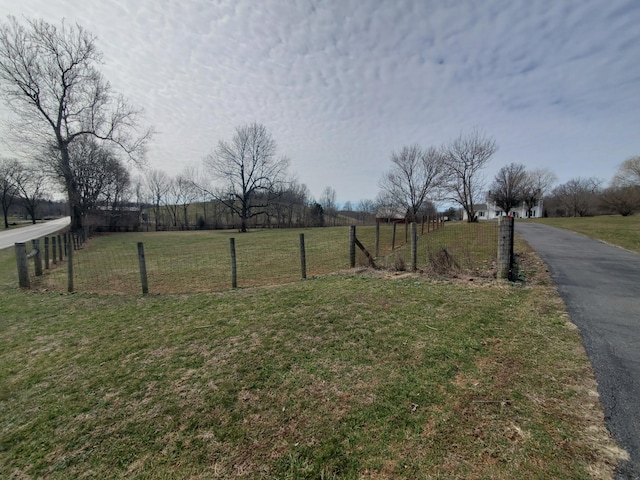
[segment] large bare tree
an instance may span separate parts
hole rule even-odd
[[[640,210],[640,156],[635,156],[625,160],[619,167],[617,172],[611,181],[609,187],[602,192],[602,199],[603,203],[614,211],[624,216],[630,215]]]
[[[36,224],[37,218],[38,208],[48,195],[46,191],[46,176],[42,170],[33,165],[26,165],[15,172],[14,179],[17,191],[28,216],[30,217],[33,224]]]
[[[557,213],[563,216],[583,217],[593,215],[598,204],[601,191],[600,187],[601,181],[593,177],[587,178],[581,177],[577,177],[571,179],[567,182],[556,187],[552,192],[553,200],[558,206]]]
[[[552,186],[556,183],[557,179],[556,174],[545,168],[539,168],[527,172],[523,187],[523,201],[527,209],[527,216],[530,217],[533,209],[551,189]]]
[[[511,163],[511,164],[501,167],[494,179],[491,185],[488,197],[507,214],[515,207],[523,201],[526,178],[526,171],[525,166],[521,164]]]
[[[5,230],[9,228],[8,217],[9,210],[15,199],[18,195],[18,190],[16,184],[16,177],[23,167],[17,160],[5,159],[0,159],[0,204],[3,214],[4,226]]]
[[[437,189],[442,186],[445,175],[445,171],[443,167],[443,155],[433,147],[423,150],[419,145],[405,146],[399,153],[393,152],[391,157],[392,167],[387,171],[379,182],[379,186],[382,194],[394,208],[399,208],[408,213],[412,221],[417,221],[418,214],[428,200],[432,200]]]
[[[447,173],[446,188],[448,192],[449,199],[459,204],[467,214],[468,223],[476,220],[476,212],[475,207],[485,187],[483,172],[492,155],[498,150],[495,141],[476,130],[467,135],[461,135],[444,148],[444,162]]]
[[[220,182],[219,186],[213,194],[215,198],[222,202],[241,219],[241,232],[246,232],[249,219],[266,212],[270,204],[279,190],[278,186],[284,178],[289,161],[286,157],[276,158],[276,143],[263,124],[253,123],[237,127],[231,142],[220,141],[214,151],[204,159],[204,165],[214,177],[214,182]]]
[[[157,231],[162,224],[163,212],[162,206],[167,203],[167,196],[169,193],[171,186],[171,179],[164,171],[155,169],[147,172],[145,179],[146,189],[149,194],[151,202],[153,206],[155,230]]]
[[[134,159],[140,159],[152,131],[142,132],[138,130],[140,111],[133,108],[121,97],[113,95],[109,84],[97,69],[102,57],[95,46],[95,37],[80,26],[65,23],[54,25],[41,20],[29,20],[23,25],[10,16],[7,22],[0,24],[0,85],[8,106],[15,113],[12,131],[21,135],[21,141],[29,143],[31,148],[46,151],[56,150],[54,155],[46,156],[62,177],[70,205],[73,231],[82,229],[82,212],[80,194],[70,159],[70,146],[79,139],[87,136],[116,145]]]

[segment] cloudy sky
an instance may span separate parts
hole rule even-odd
[[[264,123],[277,142],[279,154],[291,158],[290,170],[318,198],[326,186],[334,187],[339,201],[375,198],[382,173],[390,166],[390,154],[406,145],[439,146],[476,128],[495,139],[499,147],[485,175],[490,179],[501,166],[514,162],[552,169],[562,183],[576,176],[596,176],[608,182],[617,165],[632,155],[640,155],[640,1],[636,0],[318,0],[83,0],[0,0],[0,11],[5,15],[77,22],[97,36],[97,46],[104,53],[102,71],[114,89],[145,110],[145,118],[157,131],[149,150],[148,165],[176,176],[186,165],[199,164],[220,140],[230,140],[236,126],[253,122]]]

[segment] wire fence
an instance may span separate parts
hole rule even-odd
[[[348,269],[350,265],[350,227],[325,227],[309,229],[278,229],[254,231],[242,234],[232,231],[146,232],[96,235],[85,242],[68,240],[61,251],[60,240],[55,241],[57,250],[55,264],[51,250],[46,254],[47,262],[39,276],[29,259],[29,277],[31,287],[63,292],[70,290],[91,293],[118,294],[138,294],[142,292],[141,259],[137,244],[142,244],[148,291],[152,294],[183,294],[231,289],[234,279],[238,288],[286,283]],[[458,223],[418,226],[417,269],[424,272],[446,273],[451,272],[467,272],[474,275],[489,276],[494,275],[498,240],[497,223],[485,222],[472,224]],[[375,260],[376,269],[411,270],[410,228],[402,224],[380,224],[376,226],[357,226],[356,237]],[[356,266],[369,266],[369,260],[363,251],[357,249]],[[232,238],[235,249],[235,269],[232,263],[231,246]],[[70,270],[67,250],[72,250]],[[47,249],[52,249],[52,240],[46,241]],[[40,250],[44,248],[44,239],[39,239]],[[30,244],[26,254],[35,248]]]

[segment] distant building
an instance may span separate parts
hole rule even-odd
[[[516,207],[512,208],[509,212],[505,212],[502,208],[498,207],[494,202],[489,202],[475,205],[476,216],[478,220],[491,220],[510,215],[516,218],[539,218],[543,216],[543,202],[541,198],[532,209],[528,210],[523,202]],[[468,220],[467,212],[463,210],[463,220]]]
[[[409,212],[405,208],[399,207],[380,207],[376,212],[376,223],[404,223],[408,222]]]

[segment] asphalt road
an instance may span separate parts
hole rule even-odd
[[[24,243],[50,234],[62,229],[70,223],[70,217],[65,217],[60,219],[9,230],[4,230],[0,231],[0,250],[6,248],[14,246],[15,243]]]
[[[516,221],[515,229],[538,253],[547,264],[572,321],[578,326],[583,338],[584,345],[594,370],[608,428],[615,439],[630,455],[630,460],[619,466],[617,479],[640,479],[640,255],[564,230],[543,225]]]

